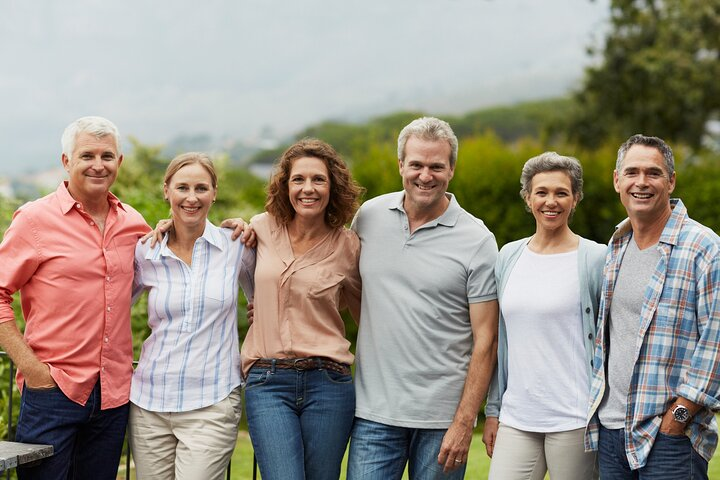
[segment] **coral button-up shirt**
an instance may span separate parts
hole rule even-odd
[[[49,365],[52,377],[66,396],[76,403],[84,405],[99,377],[103,409],[115,408],[128,402],[132,372],[132,341],[130,325],[131,293],[134,269],[133,264],[136,241],[150,229],[140,214],[108,193],[109,209],[103,234],[80,203],[74,200],[63,182],[55,192],[23,206],[16,212],[0,246],[0,322],[14,321],[12,306],[12,294],[20,289],[22,309],[26,323],[25,339],[39,359]],[[18,370],[17,381],[20,389],[23,385],[23,373]]]
[[[358,266],[360,249],[360,242],[355,232],[342,228],[334,229],[316,245],[302,255],[294,255],[286,226],[278,224],[271,215],[264,213],[253,218],[251,222],[257,234],[258,242],[255,275],[254,320],[243,343],[241,352],[244,376],[258,358],[279,358],[326,357],[340,363],[351,364],[355,358],[349,349],[350,343],[345,337],[344,323],[339,311],[347,306],[355,319],[359,319],[361,284]]]

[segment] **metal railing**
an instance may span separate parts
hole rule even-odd
[[[5,351],[0,351],[0,362],[6,357],[9,364],[8,375],[8,391],[7,400],[8,404],[7,413],[7,441],[14,441],[13,414],[13,400],[15,393],[19,393],[15,384],[15,371],[14,364]],[[125,459],[125,479],[130,480],[131,462],[131,455],[129,445],[126,438],[124,449]],[[253,466],[252,479],[257,480],[257,460],[253,455]],[[226,474],[226,479],[230,480],[231,476],[231,463],[229,463]],[[10,470],[6,470],[6,479],[9,480],[11,476]],[[138,362],[133,362],[135,367]]]

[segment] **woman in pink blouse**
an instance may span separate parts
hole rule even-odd
[[[354,417],[355,399],[350,367],[353,360],[340,312],[347,306],[355,320],[359,319],[361,282],[358,267],[360,244],[355,233],[345,228],[357,209],[361,189],[353,180],[344,162],[330,145],[316,139],[304,139],[291,146],[281,157],[269,185],[266,211],[251,220],[258,239],[255,279],[254,320],[241,349],[243,373],[246,377],[246,409],[250,435],[263,479],[270,480],[337,479]]]

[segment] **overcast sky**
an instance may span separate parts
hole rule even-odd
[[[609,13],[609,0],[366,0],[359,2],[336,0],[173,0],[108,2],[101,0],[0,0],[0,176],[59,164],[61,132],[68,123],[83,115],[104,115],[115,122],[123,135],[132,135],[144,143],[161,144],[180,134],[208,133],[250,139],[267,127],[283,137],[322,119],[362,119],[402,109],[421,110],[435,114],[458,113],[481,107],[559,95],[578,85],[587,62],[586,46],[601,42]]]

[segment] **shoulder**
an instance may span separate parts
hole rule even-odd
[[[510,242],[504,245],[500,250],[498,255],[499,261],[507,258],[512,256],[519,251],[527,244],[530,237],[526,237],[521,239]]]
[[[264,212],[254,216],[250,219],[250,223],[254,230],[261,232],[269,230],[275,222],[272,216],[266,212]]]
[[[450,207],[456,209],[457,215],[457,220],[456,227],[468,231],[475,236],[488,237],[492,237],[494,240],[494,235],[480,218],[473,215],[455,202]]]
[[[376,211],[387,209],[394,205],[398,205],[403,194],[401,190],[400,192],[393,192],[377,196],[364,202],[358,210],[358,215],[365,214]]]
[[[139,224],[146,225],[146,222],[143,216],[133,207],[127,203],[121,202],[122,208],[127,218],[134,222]]]
[[[343,227],[339,229],[339,233],[338,237],[341,244],[342,248],[346,248],[354,253],[359,252],[360,248],[360,240],[357,234],[354,230]]]
[[[591,260],[601,260],[604,262],[608,249],[608,246],[580,236],[580,247],[586,254]]]

